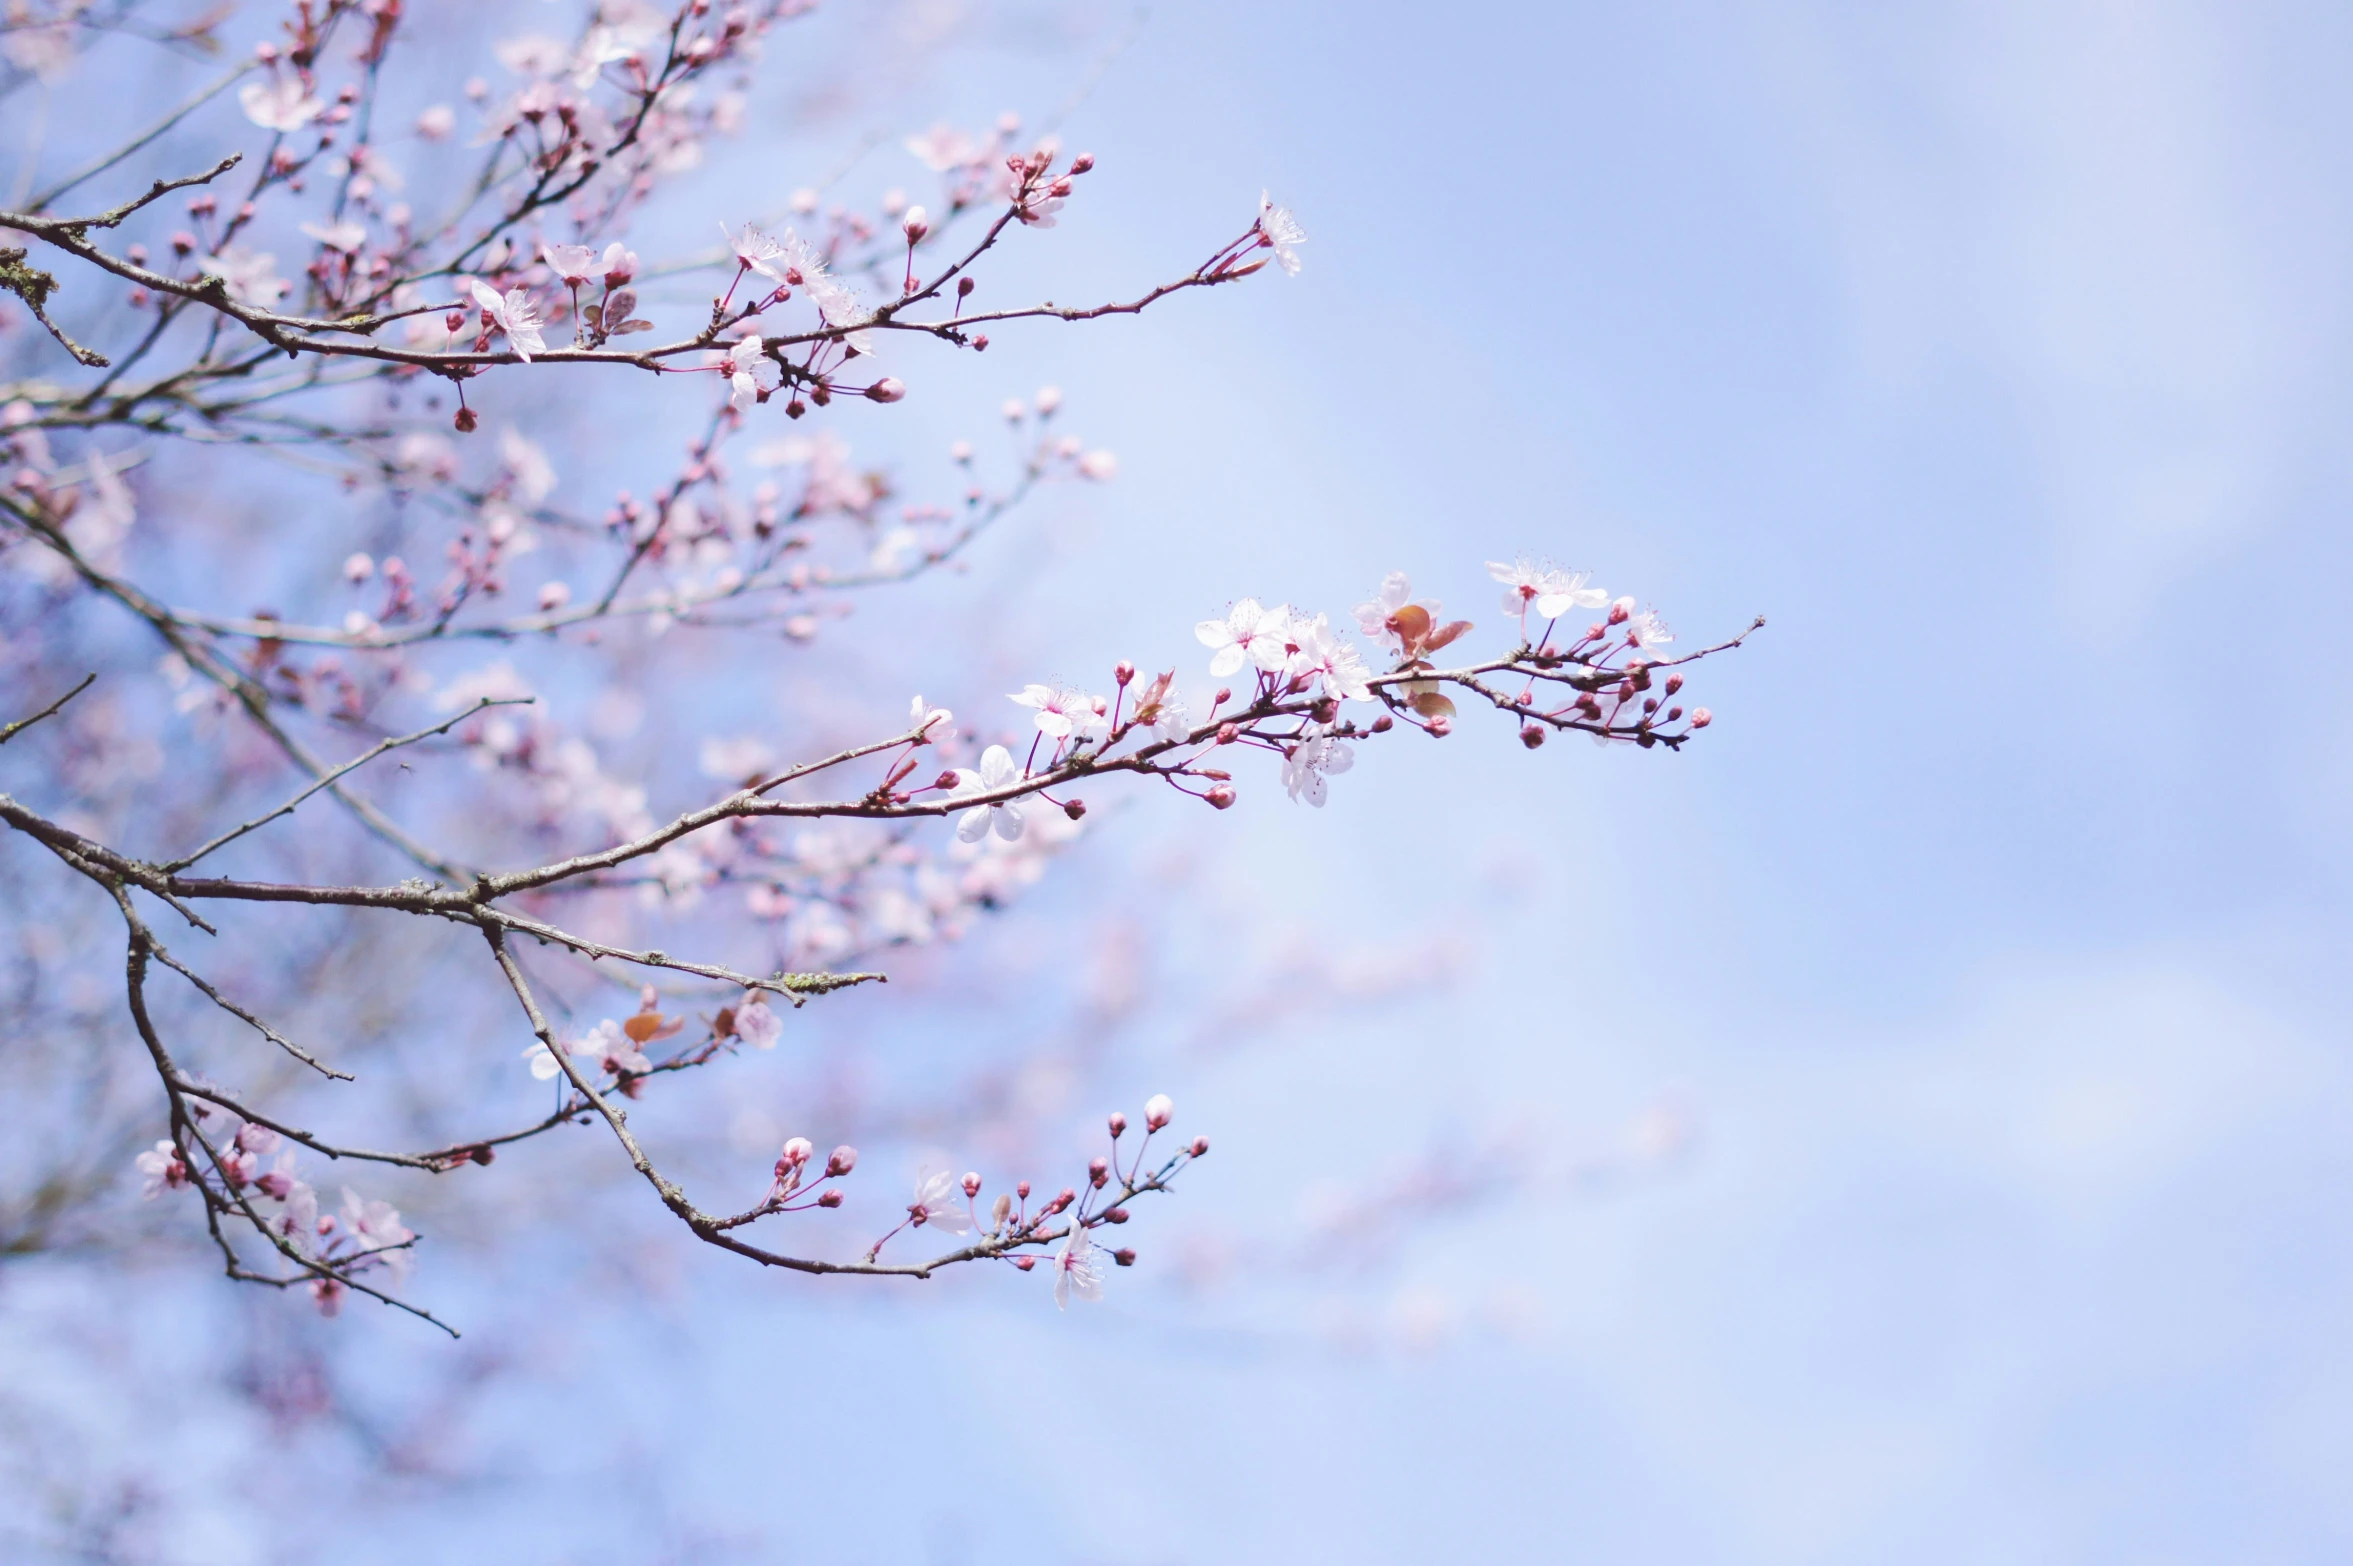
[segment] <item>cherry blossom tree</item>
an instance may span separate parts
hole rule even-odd
[[[1654,609],[1546,560],[1492,561],[1500,604],[1452,620],[1394,572],[1354,611],[1242,596],[1152,636],[1084,687],[1037,680],[1006,696],[817,706],[777,733],[707,728],[705,691],[753,663],[856,661],[855,602],[961,565],[999,522],[1049,487],[1112,481],[1117,459],[1068,433],[1059,392],[1007,405],[1012,455],[997,466],[960,444],[935,502],[852,460],[846,430],[923,392],[926,366],[1038,324],[1214,306],[1192,296],[1299,275],[1308,233],[1271,195],[1201,216],[1199,258],[1081,305],[987,302],[993,266],[1014,246],[1050,246],[1059,214],[1112,172],[1015,120],[906,138],[937,184],[921,204],[830,205],[816,186],[713,191],[695,177],[708,144],[733,132],[800,0],[513,9],[482,59],[454,50],[461,20],[382,0],[167,18],[145,0],[60,1],[10,13],[3,92],[36,86],[101,37],[235,64],[134,124],[80,124],[72,157],[40,147],[0,222],[0,353],[0,754],[6,923],[22,976],[12,1079],[62,1108],[5,1170],[9,1249],[68,1244],[84,1211],[134,1188],[203,1236],[228,1278],[304,1295],[326,1314],[368,1297],[455,1331],[414,1292],[423,1237],[386,1192],[421,1179],[475,1202],[507,1152],[585,1125],[690,1237],[755,1265],[806,1274],[905,1280],[972,1263],[1048,1274],[1054,1303],[1095,1300],[1137,1255],[1124,1227],[1210,1150],[1164,1096],[1109,1118],[1084,1168],[886,1176],[812,1120],[703,1196],[641,1116],[691,1073],[725,1073],[790,1036],[796,1014],[885,981],[897,954],[964,935],[1080,842],[1090,801],[1161,788],[1224,812],[1250,789],[1318,808],[1366,752],[1467,727],[1651,753],[1678,751],[1710,724],[1685,671],[1746,635],[1686,649]],[[696,420],[693,438],[665,456],[627,422],[535,441],[528,420],[581,382]],[[612,724],[559,722],[556,708],[646,713],[697,776],[613,764]],[[885,1232],[845,1232],[845,1192],[890,1184]],[[563,473],[631,473],[585,510]],[[50,978],[107,952],[109,992]],[[943,642],[922,656],[950,683],[972,652]],[[534,1082],[545,1104],[519,1119],[497,1110]]]

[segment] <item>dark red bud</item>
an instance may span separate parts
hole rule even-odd
[[[471,1149],[468,1155],[472,1162],[485,1166],[490,1165],[496,1157],[495,1149],[487,1145],[482,1145]]]
[[[478,417],[470,407],[460,407],[454,417],[454,428],[461,433],[473,433],[478,426]]]
[[[828,1188],[819,1196],[817,1205],[828,1209],[837,1208],[842,1205],[843,1199],[842,1191],[835,1188]]]
[[[1379,717],[1369,726],[1370,732],[1377,734],[1389,732],[1394,726],[1394,719],[1386,713]]]
[[[1124,1224],[1129,1221],[1130,1216],[1126,1209],[1119,1207],[1113,1207],[1103,1215],[1106,1221],[1113,1224]]]
[[[1546,732],[1540,725],[1531,722],[1523,728],[1520,734],[1521,741],[1525,747],[1532,750],[1540,748],[1544,744],[1547,737]]]
[[[1062,807],[1066,816],[1073,821],[1081,820],[1086,813],[1087,808],[1084,801],[1074,799],[1065,803]]]

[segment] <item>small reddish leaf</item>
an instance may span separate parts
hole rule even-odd
[[[1451,720],[1456,714],[1457,710],[1451,699],[1435,691],[1415,693],[1410,699],[1409,705],[1419,714],[1426,718],[1444,717]]]
[[[663,1032],[665,1019],[657,1012],[642,1012],[628,1018],[623,1025],[624,1032],[635,1043],[643,1044]]]
[[[1447,624],[1430,635],[1423,645],[1426,651],[1435,651],[1450,644],[1472,628],[1472,621],[1462,620]]]
[[[1386,628],[1400,636],[1409,649],[1416,647],[1430,632],[1432,620],[1428,611],[1420,605],[1410,603],[1401,607],[1388,616],[1385,622]]]

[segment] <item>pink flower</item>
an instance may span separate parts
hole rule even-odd
[[[1098,1250],[1082,1224],[1074,1219],[1063,1247],[1054,1259],[1054,1297],[1058,1308],[1066,1310],[1070,1296],[1074,1293],[1083,1300],[1099,1301],[1101,1297],[1102,1273],[1093,1259]]]
[[[349,1186],[343,1190],[342,1223],[364,1253],[382,1253],[382,1260],[397,1275],[405,1275],[411,1262],[406,1248],[416,1235],[401,1224],[397,1209],[381,1200],[363,1198]]]
[[[167,1189],[177,1190],[189,1183],[189,1170],[172,1141],[157,1141],[151,1150],[141,1153],[134,1161],[135,1167],[145,1178],[142,1196],[151,1200]]]
[[[1369,684],[1371,671],[1355,648],[1339,639],[1333,632],[1327,616],[1319,613],[1312,622],[1299,627],[1294,616],[1294,631],[1299,647],[1289,666],[1292,674],[1310,674],[1320,680],[1326,695],[1334,699],[1369,701],[1373,699]]]
[[[740,267],[756,271],[782,282],[784,267],[778,264],[778,258],[785,254],[785,247],[777,240],[748,223],[738,230],[729,230],[723,222],[721,227],[738,259]]]
[[[322,1315],[331,1318],[337,1315],[348,1288],[339,1280],[332,1278],[318,1278],[311,1283],[310,1289],[314,1302]]]
[[[290,284],[274,275],[274,255],[253,251],[237,246],[229,246],[212,256],[205,257],[200,264],[206,274],[220,278],[232,298],[249,306],[266,309],[278,303],[289,290]]]
[[[508,290],[503,297],[482,281],[476,280],[471,283],[471,293],[485,316],[506,335],[510,346],[523,362],[529,363],[533,354],[546,351],[541,329],[542,323],[526,291],[519,287]]]
[[[735,1010],[734,1027],[737,1036],[754,1047],[763,1050],[773,1049],[781,1037],[782,1027],[781,1020],[762,994],[756,992]]]

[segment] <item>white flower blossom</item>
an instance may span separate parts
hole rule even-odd
[[[545,351],[540,319],[527,291],[519,287],[509,289],[503,297],[478,278],[471,283],[472,296],[481,309],[508,339],[510,346],[524,363],[529,363],[533,354]]]
[[[1352,747],[1332,737],[1326,725],[1310,724],[1302,732],[1302,737],[1287,754],[1282,771],[1283,781],[1292,798],[1320,808],[1327,799],[1326,776],[1347,772],[1353,764]]]
[[[1017,704],[1034,709],[1034,723],[1040,733],[1057,740],[1075,736],[1083,740],[1091,734],[1108,729],[1108,720],[1098,709],[1098,700],[1087,693],[1032,683],[1009,698]]]
[[[1055,1278],[1053,1292],[1057,1307],[1065,1310],[1072,1293],[1086,1301],[1100,1301],[1102,1289],[1102,1273],[1093,1258],[1100,1247],[1095,1246],[1083,1224],[1074,1218],[1064,1245],[1053,1261]]]
[[[970,1207],[956,1178],[947,1171],[926,1171],[921,1174],[909,1210],[910,1219],[917,1226],[929,1226],[958,1234],[967,1233],[973,1225]]]
[[[259,127],[283,133],[296,131],[320,116],[325,110],[325,104],[308,89],[298,76],[275,77],[270,81],[249,83],[239,90],[239,101],[248,119]]]
[[[929,705],[923,696],[919,694],[913,698],[910,709],[911,726],[933,744],[943,744],[954,737],[953,712],[947,708]]]
[[[1223,677],[1238,671],[1247,660],[1268,671],[1279,670],[1287,659],[1286,641],[1290,612],[1286,604],[1264,610],[1255,599],[1246,598],[1233,605],[1226,620],[1205,620],[1196,625],[1197,640],[1214,651],[1209,671],[1213,677]]]
[[[757,335],[748,335],[737,342],[726,354],[724,369],[731,383],[730,405],[739,413],[745,413],[781,382],[782,372],[776,362],[763,353],[763,340]]]
[[[151,1200],[167,1189],[176,1189],[188,1182],[188,1169],[171,1140],[159,1140],[151,1149],[138,1155],[134,1162],[136,1170],[145,1177],[142,1193],[144,1198]]]
[[[347,1185],[343,1190],[342,1223],[365,1252],[383,1252],[382,1259],[395,1276],[404,1276],[410,1266],[410,1253],[404,1247],[415,1238],[414,1233],[401,1224],[398,1210],[386,1201],[363,1198]]]
[[[1270,194],[1262,191],[1262,201],[1256,230],[1265,243],[1273,249],[1276,261],[1288,275],[1298,275],[1301,263],[1293,247],[1306,241],[1307,237],[1289,208],[1276,206],[1272,203]]]
[[[228,246],[215,255],[202,258],[201,267],[204,272],[221,280],[232,298],[245,305],[265,309],[275,306],[289,291],[290,285],[274,273],[275,258],[273,254],[252,251],[239,246]]]
[[[1369,701],[1373,699],[1369,683],[1372,674],[1358,650],[1335,635],[1326,615],[1320,614],[1298,631],[1301,647],[1293,673],[1307,673],[1320,678],[1325,694],[1334,699]]]
[[[1504,610],[1518,617],[1533,608],[1538,617],[1550,622],[1576,608],[1590,609],[1605,606],[1610,600],[1605,590],[1587,586],[1590,572],[1537,568],[1524,556],[1512,563],[1487,561],[1491,576],[1507,588],[1503,601]]]
[[[956,834],[965,843],[977,842],[994,831],[996,836],[1011,843],[1022,836],[1024,823],[1021,805],[1012,801],[979,803],[964,812]],[[958,769],[955,796],[962,797],[1001,790],[1019,781],[1026,775],[1002,745],[992,745],[983,754],[979,770]]]

